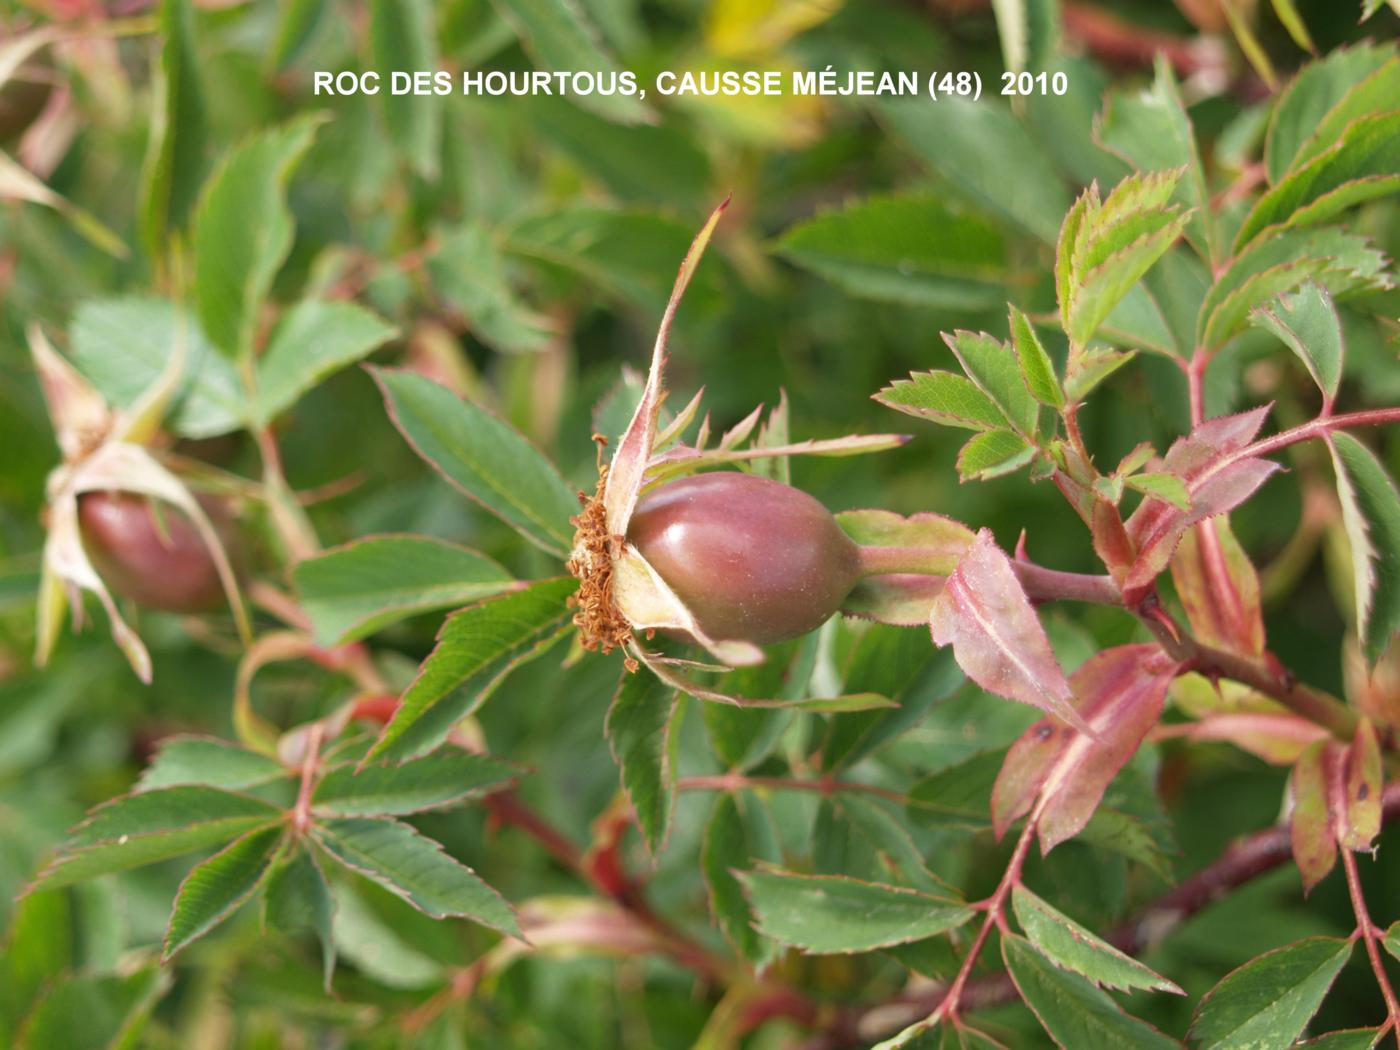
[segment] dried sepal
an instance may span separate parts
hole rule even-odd
[[[679,304],[718,222],[729,202],[727,197],[711,214],[694,240],[682,262],[658,331],[645,389],[632,418],[618,445],[610,465],[607,483],[602,492],[608,530],[613,535],[624,536],[642,488],[644,475],[652,456],[655,443],[658,412],[663,395],[664,370],[669,333]]]

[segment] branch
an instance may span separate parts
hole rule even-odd
[[[1361,427],[1400,423],[1400,407],[1387,407],[1342,414],[1323,416],[1257,441],[1222,459],[1215,469],[1232,464],[1237,461],[1269,454],[1294,444],[1338,430]]]
[[[1350,741],[1358,723],[1355,711],[1331,695],[1300,682],[1295,676],[1270,657],[1270,663],[1261,663],[1241,655],[1202,644],[1181,627],[1162,606],[1156,594],[1152,592],[1145,597],[1134,611],[1171,656],[1181,662],[1183,671],[1193,670],[1211,677],[1227,678],[1245,685],[1283,704],[1297,714],[1327,729],[1341,739]]]

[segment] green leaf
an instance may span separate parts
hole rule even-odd
[[[338,645],[363,638],[412,615],[441,608],[459,607],[518,586],[507,571],[497,563],[474,550],[429,537],[398,535],[363,538],[298,562],[291,571],[303,609],[313,624],[318,645]]]
[[[1394,193],[1400,188],[1400,111],[1362,118],[1349,125],[1336,145],[1283,178],[1275,187],[1263,195],[1242,224],[1235,241],[1237,251],[1253,241],[1269,227],[1287,228],[1315,224],[1329,219],[1349,207]]]
[[[512,936],[521,936],[515,916],[508,903],[470,869],[445,853],[440,844],[393,819],[365,819],[324,820],[313,832],[316,840],[329,855],[351,870],[366,876],[433,918],[467,917]]]
[[[166,249],[170,234],[183,226],[195,202],[203,175],[206,131],[203,91],[198,70],[200,58],[196,53],[192,6],[189,0],[162,0],[159,6],[160,74],[154,81],[154,112],[151,122],[151,135],[142,173],[138,212],[141,235],[149,257],[159,260]]]
[[[1319,285],[1309,281],[1295,293],[1279,296],[1271,306],[1258,309],[1250,316],[1254,324],[1274,334],[1300,358],[1321,390],[1330,400],[1336,396],[1341,377],[1344,351],[1341,325],[1330,295]]]
[[[1012,342],[1016,352],[1022,378],[1027,388],[1035,399],[1042,404],[1058,409],[1064,406],[1065,398],[1056,375],[1053,363],[1035,331],[1034,327],[1023,311],[1013,305],[1010,308],[1010,327]]]
[[[437,291],[464,319],[473,332],[495,349],[508,352],[528,352],[544,349],[557,334],[548,319],[529,310],[519,299],[506,280],[507,269],[501,252],[489,232],[481,226],[469,225],[457,229],[442,238],[440,246],[428,262],[428,270]]]
[[[1300,1036],[1353,951],[1352,941],[1316,936],[1260,955],[1227,975],[1199,1002],[1191,1030],[1202,1050],[1212,1050],[1250,1046],[1264,1050],[1289,1047]]]
[[[958,331],[952,334],[944,333],[943,338],[958,360],[967,376],[997,407],[1013,430],[1028,438],[1035,434],[1038,415],[1038,405],[1020,375],[1017,356],[1010,347],[983,333]]]
[[[1272,115],[1265,144],[1264,159],[1270,184],[1278,183],[1328,114],[1353,86],[1381,68],[1394,51],[1390,48],[1364,42],[1349,48],[1339,48],[1321,59],[1306,65],[1279,98]]]
[[[1107,994],[1083,978],[1053,966],[1022,938],[1012,935],[1002,939],[1003,959],[1021,996],[1058,1045],[1067,1048],[1093,1047],[1097,1050],[1179,1050],[1180,1044],[1144,1022],[1123,1012]]]
[[[123,796],[99,807],[69,833],[52,862],[37,876],[33,888],[54,888],[99,875],[120,871],[217,845],[282,819],[282,811],[257,799],[200,786],[178,786]]]
[[[1291,170],[1299,169],[1338,144],[1353,123],[1363,118],[1389,112],[1395,108],[1395,99],[1400,96],[1400,58],[1391,47],[1389,59],[1351,87],[1328,111],[1318,123],[1291,163]]]
[[[664,124],[623,126],[600,118],[564,98],[535,95],[520,99],[522,117],[539,137],[567,154],[578,166],[601,180],[619,201],[652,203],[690,208],[707,199],[713,185],[710,162],[701,142],[681,122],[669,120]],[[684,244],[678,253],[684,255]]]
[[[587,19],[581,6],[565,0],[493,0],[493,4],[503,19],[514,28],[537,67],[545,70],[593,72],[604,85],[620,70],[612,56],[605,49],[598,31]],[[574,100],[580,105],[610,120],[625,124],[647,123],[655,119],[648,108],[636,95],[595,93],[578,95]]]
[[[876,401],[896,410],[945,425],[975,430],[994,429],[1004,425],[1004,419],[994,402],[967,378],[944,371],[913,373],[908,380],[897,380],[873,396]]]
[[[578,586],[570,576],[537,582],[522,590],[486,599],[455,614],[446,621],[434,648],[403,697],[400,707],[369,755],[370,759],[401,760],[418,756],[437,746],[455,723],[482,703],[513,668],[543,652],[567,630],[571,612],[566,603]]]
[[[1051,961],[1089,979],[1098,985],[1124,990],[1138,988],[1184,994],[1180,987],[1101,939],[1057,910],[1022,886],[1013,887],[1012,903],[1016,918],[1032,944]]]
[[[916,782],[909,792],[907,811],[910,820],[917,824],[936,829],[958,829],[966,831],[978,831],[991,827],[990,798],[992,789],[1007,752],[1003,749],[978,752],[967,758],[938,770]]]
[[[1096,347],[1072,355],[1067,365],[1064,386],[1067,400],[1073,403],[1080,403],[1102,382],[1136,356],[1136,351],[1126,352]]]
[[[503,421],[473,403],[459,400],[451,391],[414,373],[373,368],[371,372],[383,391],[393,422],[416,452],[462,492],[476,500],[546,552],[562,556],[573,542],[569,518],[577,513],[577,495],[548,460],[529,441]]]
[[[534,267],[556,271],[567,277],[578,277],[588,286],[653,315],[660,315],[668,303],[678,258],[686,257],[695,229],[672,216],[649,210],[577,205],[563,208],[556,207],[522,219],[509,230],[505,246],[513,253],[528,258]],[[718,304],[722,288],[718,278],[722,265],[719,255],[711,255],[698,267],[687,293],[687,309],[681,315],[703,316],[707,305]]]
[[[125,408],[134,404],[160,377],[181,339],[185,340],[185,372],[165,419],[165,425],[179,435],[194,438],[212,437],[240,428],[248,414],[243,386],[229,361],[222,357],[195,321],[166,300],[143,296],[87,300],[78,307],[70,326],[71,360],[112,405]]]
[[[1056,53],[1059,35],[1058,16],[1058,4],[1051,0],[993,0],[992,6],[995,14],[1005,68],[1012,72],[1044,70]]]
[[[249,788],[290,776],[289,771],[275,759],[217,738],[184,735],[164,738],[160,744],[159,749],[139,780],[136,790],[142,792],[182,785],[203,785],[233,791]]]
[[[65,890],[30,892],[14,902],[0,954],[0,1045],[10,1046],[13,1042],[12,1033],[21,1023],[41,991],[54,983],[75,964],[75,918],[69,895]]]
[[[252,896],[267,875],[274,854],[284,835],[283,827],[277,826],[250,832],[193,869],[182,883],[175,900],[166,935],[162,959],[166,961],[189,944],[219,925]]]
[[[364,357],[396,334],[396,330],[365,309],[352,303],[317,300],[300,301],[284,315],[271,336],[266,352],[259,359],[257,370],[258,399],[254,422],[265,425],[292,406],[307,391],[333,373]]]
[[[310,145],[321,117],[302,117],[251,138],[225,159],[206,184],[195,218],[193,243],[196,263],[194,290],[199,315],[210,340],[226,355],[236,358],[250,357],[259,314],[276,275],[292,246],[295,224],[286,202],[286,187],[295,166]]]
[[[276,865],[268,877],[264,899],[263,921],[266,926],[286,933],[309,929],[317,936],[322,948],[322,966],[324,987],[328,993],[335,963],[335,944],[332,934],[334,906],[329,887],[313,853],[302,846],[296,846],[290,856]]]
[[[1004,242],[999,230],[978,216],[951,212],[936,196],[923,194],[867,198],[819,215],[788,230],[776,245],[777,253],[854,294],[880,300],[969,309],[993,305],[1002,299],[1007,262]]]
[[[1295,0],[1274,0],[1272,5],[1276,15],[1283,24],[1294,41],[1299,47],[1312,52],[1316,50],[1306,25],[1296,6]]]
[[[326,0],[290,0],[282,5],[276,36],[268,61],[268,68],[276,73],[284,70],[298,58],[314,35],[327,7]]]
[[[1193,209],[1186,226],[1187,235],[1207,258],[1214,259],[1219,255],[1218,236],[1213,219],[1214,213],[1194,132],[1170,64],[1160,54],[1156,60],[1154,81],[1150,89],[1114,91],[1106,100],[1103,113],[1096,125],[1095,138],[1104,148],[1120,156],[1141,172],[1183,170],[1185,175],[1176,186],[1172,199],[1187,209]]]
[[[749,836],[747,807],[757,804],[746,797],[729,793],[719,793],[716,798],[705,828],[700,856],[700,864],[714,919],[730,944],[745,958],[759,966],[770,960],[773,954],[773,944],[761,937],[754,927],[749,904],[735,872],[752,863],[754,849]]]
[[[1047,243],[1053,243],[1062,219],[1072,202],[1062,183],[1051,175],[1055,168],[1047,155],[1006,107],[988,102],[977,103],[945,95],[933,106],[925,99],[909,99],[886,103],[877,111],[897,137],[905,141],[922,160],[988,213],[999,215]]]
[[[386,82],[393,71],[412,73],[438,70],[438,61],[434,20],[437,10],[426,0],[371,0],[369,32],[370,55],[373,66]],[[412,170],[427,180],[435,178],[439,170],[442,127],[442,98],[436,94],[396,96],[382,86],[379,98],[384,108],[384,125],[393,144]]]
[[[361,889],[341,880],[334,886],[332,896],[335,912],[334,945],[340,957],[349,961],[364,975],[389,988],[419,990],[441,985],[448,975],[445,965],[411,942],[403,909],[396,909],[392,914],[382,907],[373,906]]]
[[[1185,224],[1184,215],[1161,220],[1161,225],[1150,229],[1140,237],[1106,258],[1097,266],[1078,274],[1070,312],[1069,334],[1074,345],[1084,347],[1127,293],[1180,236]]]
[[[1007,430],[993,430],[978,434],[969,440],[960,451],[957,460],[957,470],[961,481],[992,479],[1013,472],[1028,463],[1034,456],[1035,448],[1019,435]]]
[[[611,751],[621,773],[622,782],[651,855],[656,857],[665,846],[674,805],[675,775],[668,744],[673,714],[676,708],[677,692],[644,667],[625,674],[606,716],[605,729]]]
[[[1324,1034],[1296,1044],[1302,1050],[1370,1050],[1378,1043],[1381,1033],[1377,1027],[1367,1029],[1347,1029]]]
[[[1162,500],[1182,510],[1190,509],[1190,496],[1186,485],[1178,476],[1168,473],[1149,472],[1131,475],[1125,478],[1124,483],[1127,487],[1151,497]]]
[[[120,976],[78,974],[61,979],[47,991],[27,1019],[13,1050],[110,1050],[137,1045],[140,1034],[152,1009],[171,984],[168,974],[153,966]]]
[[[1149,869],[1165,883],[1173,883],[1172,858],[1174,848],[1168,835],[1163,832],[1163,821],[1151,822],[1143,816],[1132,814],[1101,804],[1079,835],[1080,841],[1100,849],[1121,855]]]
[[[1384,936],[1383,945],[1388,953],[1400,961],[1400,920],[1390,926],[1386,931]]]
[[[1261,239],[1239,254],[1212,286],[1202,303],[1198,321],[1197,344],[1217,349],[1245,327],[1251,311],[1280,295],[1296,289],[1311,278],[1337,296],[1355,290],[1390,286],[1384,255],[1372,249],[1365,238],[1335,229],[1287,230]]]
[[[1356,627],[1370,663],[1376,663],[1391,638],[1400,628],[1400,492],[1376,456],[1357,439],[1339,431],[1331,436],[1330,442],[1344,522],[1351,549],[1356,607]]]
[[[962,902],[895,886],[856,880],[841,876],[812,876],[773,870],[760,870],[737,873],[747,892],[757,918],[759,932],[778,941],[817,954],[861,952],[941,934],[967,922],[975,913]]]
[[[448,748],[398,765],[374,764],[357,768],[352,764],[341,765],[326,772],[313,791],[312,802],[316,812],[333,816],[366,816],[401,815],[451,806],[481,794],[488,788],[510,780],[519,773],[515,767],[484,755],[469,753],[456,748]]]

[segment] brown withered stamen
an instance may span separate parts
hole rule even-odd
[[[613,562],[621,553],[622,537],[611,535],[608,530],[603,499],[608,473],[608,465],[600,462],[598,484],[594,495],[578,493],[582,512],[569,520],[576,528],[572,555],[566,567],[580,582],[580,589],[569,601],[574,610],[573,623],[578,627],[582,647],[607,654],[627,643],[632,635],[632,627],[613,602],[612,591]],[[628,671],[637,670],[637,662],[629,656],[625,662]],[[606,443],[595,436],[601,448]]]

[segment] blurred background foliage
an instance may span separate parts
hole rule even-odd
[[[678,320],[669,385],[685,397],[702,385],[717,426],[788,394],[794,439],[911,428],[868,397],[893,377],[952,364],[938,332],[962,327],[1005,335],[1007,298],[1036,313],[1054,310],[1050,247],[1066,207],[1091,178],[1110,185],[1128,169],[1093,137],[1105,94],[1145,88],[1158,54],[1177,70],[1215,193],[1229,193],[1257,159],[1272,89],[1309,57],[1272,5],[1218,0],[1032,3],[1054,32],[1032,34],[1026,61],[1068,73],[1065,97],[992,98],[1006,59],[993,10],[977,0],[580,0],[575,4],[472,0],[256,0],[153,7],[141,0],[0,0],[0,57],[37,30],[62,38],[26,57],[0,92],[0,148],[111,233],[74,223],[64,209],[8,200],[0,210],[0,930],[16,924],[12,901],[56,839],[86,808],[127,788],[158,738],[178,728],[228,736],[236,643],[228,630],[143,612],[139,623],[156,659],[155,685],[141,688],[101,629],[65,637],[49,672],[29,667],[45,474],[58,460],[25,344],[27,323],[67,332],[92,300],[172,289],[166,243],[233,145],[302,113],[326,120],[288,185],[297,238],[273,298],[356,297],[401,333],[373,359],[417,368],[502,414],[548,452],[580,488],[592,488],[594,409],[628,367],[642,369],[677,264],[702,216],[727,193],[734,201]],[[482,949],[480,929],[424,919],[366,883],[340,902],[342,968],[326,998],[306,944],[259,939],[254,915],[193,948],[151,988],[96,975],[71,1000],[121,1017],[153,1010],[143,1046],[392,1046],[689,1046],[705,1031],[715,1005],[681,968],[657,959],[527,958],[504,972],[490,994],[453,1007],[409,1037],[398,1023]],[[392,430],[370,378],[352,367],[315,389],[276,428],[291,485],[317,496],[309,514],[327,546],[371,532],[423,532],[480,547],[526,578],[559,568],[444,486]],[[313,97],[313,70],[598,68],[634,68],[645,86],[660,69],[873,69],[980,72],[983,101],[897,104],[862,98],[657,99],[630,109],[544,98]],[[959,486],[954,432],[913,424],[915,441],[882,456],[794,462],[793,480],[835,509],[935,510],[993,531],[1008,550],[1022,531],[1041,564],[1090,572],[1097,567],[1085,532],[1053,487],[1016,477]],[[601,726],[618,668],[598,657],[564,670],[555,658],[529,664],[480,715],[491,749],[535,769],[520,792],[582,846],[618,791]],[[1340,692],[1344,618],[1329,555],[1338,531],[1309,501],[1331,482],[1312,448],[1233,519],[1265,577],[1270,643],[1306,681]],[[1170,819],[1167,868],[1184,875],[1216,855],[1232,836],[1275,820],[1285,774],[1223,745],[1157,749],[1134,764],[1159,783]],[[1226,970],[1278,942],[1351,928],[1344,889],[1333,879],[1303,904],[1287,867],[1184,925],[1151,960],[1198,998]],[[823,260],[790,231],[820,213],[892,193],[985,225],[992,244],[973,287],[941,281],[933,229],[910,228],[906,282]],[[109,976],[159,940],[181,865],[166,865],[71,890],[49,916],[56,967]],[[882,754],[873,777],[923,775],[1010,741],[1034,715],[965,686],[937,655],[903,700],[928,714]],[[1082,415],[1088,443],[1109,463],[1143,439],[1163,448],[1187,426],[1185,386],[1177,369],[1147,354],[1109,379]],[[1120,855],[1074,841],[1031,868],[1031,878],[1064,910],[1100,930],[1166,884]],[[1277,425],[1307,419],[1317,397],[1304,370],[1256,332],[1235,340],[1210,371],[1210,415],[1272,398]],[[525,838],[490,831],[478,810],[426,817],[421,824],[513,900],[577,888]],[[1343,311],[1349,338],[1343,408],[1400,400],[1394,324],[1400,292],[1368,298],[1366,318]],[[671,842],[650,882],[655,908],[715,943],[695,862],[711,796],[682,795]],[[896,990],[904,970],[879,956],[782,961],[793,981],[829,999],[873,1001]],[[917,824],[912,831],[931,868],[975,894],[997,878],[1004,852],[984,833]],[[260,677],[259,703],[286,725],[328,710],[346,694],[339,679],[301,664]],[[1300,0],[1295,11],[1317,51],[1395,35],[1400,19],[1384,6],[1362,25],[1352,0]],[[1109,611],[1047,617],[1065,666],[1132,636],[1133,624]],[[767,851],[808,854],[813,821],[833,819],[818,796],[774,795]],[[258,458],[247,436],[183,439],[178,451],[235,473],[256,474]],[[439,616],[399,624],[379,639],[403,682],[429,649]],[[1375,1018],[1368,975],[1354,964],[1319,1022],[1324,1029]],[[153,204],[153,174],[172,82],[184,154]],[[694,704],[679,737],[683,770],[719,769]],[[1400,249],[1400,208],[1380,204],[1357,221],[1391,257]],[[1141,996],[1128,1005],[1175,1034],[1185,1029],[1191,1002]],[[1378,901],[1400,900],[1394,833],[1366,875]],[[1022,1007],[991,1015],[1017,1047],[1043,1039]],[[762,1027],[747,1046],[788,1046],[796,1031],[783,1023]],[[816,865],[859,872],[860,846]]]

